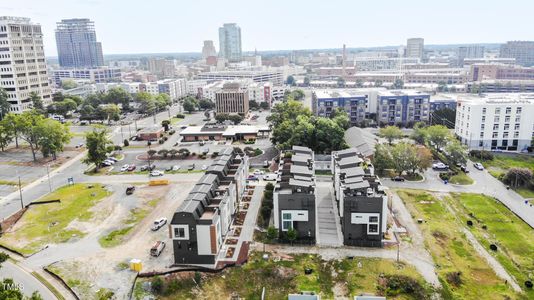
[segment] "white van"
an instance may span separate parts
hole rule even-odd
[[[157,241],[150,250],[150,255],[154,257],[158,257],[164,249],[165,247],[165,242],[161,241]]]
[[[277,172],[272,174],[267,174],[263,175],[263,180],[268,181],[276,181],[278,176]]]

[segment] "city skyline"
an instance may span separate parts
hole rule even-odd
[[[43,3],[35,0],[26,0],[10,4],[10,7],[0,6],[4,15],[28,17],[43,27],[45,50],[46,56],[57,56],[54,34],[55,25],[62,19],[73,18],[88,18],[94,21],[105,54],[168,53],[201,52],[203,40],[213,40],[218,45],[218,28],[225,23],[237,23],[242,30],[243,51],[289,50],[339,48],[345,43],[348,47],[375,47],[405,45],[407,38],[420,37],[425,38],[425,44],[504,43],[510,40],[534,40],[534,34],[528,30],[529,26],[518,26],[513,30],[502,24],[513,24],[516,19],[528,19],[529,7],[534,8],[532,3],[517,3],[525,9],[514,10],[514,16],[507,16],[496,1],[470,3],[450,1],[447,6],[433,7],[420,0],[413,1],[409,6],[389,1],[378,3],[343,3],[343,1],[307,3],[305,15],[299,16],[298,12],[303,10],[302,4],[276,1],[263,8],[260,16],[247,1],[233,1],[232,6],[241,8],[228,17],[216,14],[226,8],[228,4],[211,1],[202,1],[188,5],[188,11],[183,13],[178,4],[162,1],[143,2],[139,1],[121,1],[106,2],[98,0],[56,1]],[[154,34],[155,24],[165,30],[174,29],[175,36]],[[454,16],[454,22],[434,22],[441,16]],[[392,26],[391,21],[383,22],[379,20],[395,20],[397,26]],[[167,8],[154,10],[158,6]],[[285,6],[283,10],[278,9],[281,5]],[[184,27],[188,32],[181,32]],[[506,7],[515,7],[511,4]]]

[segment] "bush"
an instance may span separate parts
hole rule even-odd
[[[494,155],[490,152],[482,150],[471,150],[469,153],[470,156],[478,158],[482,160],[492,160],[494,159]]]
[[[444,180],[448,180],[446,181],[450,180],[450,173],[446,173],[444,172],[439,174],[440,179]]]
[[[171,129],[168,133],[170,134],[168,135],[173,135],[176,131],[174,129],[172,131]]]
[[[497,251],[498,247],[494,244],[490,244],[490,249],[493,251]]]
[[[200,286],[201,284],[201,276],[200,272],[196,271],[194,274],[194,280],[196,283],[196,284]]]
[[[157,294],[161,294],[163,291],[164,283],[160,276],[156,277],[151,281],[151,288],[153,293]]]
[[[129,146],[129,142],[128,139],[124,139],[123,143],[124,145],[124,147],[128,147]]]
[[[533,282],[529,280],[525,281],[525,286],[530,289],[534,288],[533,287]]]
[[[467,225],[469,226],[473,226],[473,222],[471,220],[467,220]]]
[[[176,114],[176,118],[182,118],[182,119],[186,117],[184,116],[186,115],[180,113]]]
[[[168,137],[164,136],[166,137],[163,137],[163,140],[166,141],[168,140]]]
[[[459,287],[462,283],[463,282],[461,278],[461,272],[450,272],[446,274],[446,280],[452,285],[456,287]]]
[[[166,141],[162,138],[160,139],[159,139],[158,143],[161,144],[162,144]]]
[[[270,182],[266,184],[265,189],[267,191],[273,191],[274,189],[274,184]]]
[[[394,296],[398,295],[402,293],[407,294],[412,296],[416,299],[424,299],[428,298],[425,290],[421,284],[416,280],[408,276],[402,275],[386,275],[384,278],[384,283],[377,288],[380,290],[387,296]]]
[[[113,150],[119,151],[123,149],[122,148],[120,145],[114,145],[113,148]]]

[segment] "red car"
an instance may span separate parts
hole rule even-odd
[[[129,171],[133,171],[137,168],[136,167],[133,163],[132,165],[128,165],[130,166],[126,169]]]

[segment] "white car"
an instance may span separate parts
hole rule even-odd
[[[152,231],[156,231],[160,229],[162,227],[167,223],[167,218],[162,218],[155,220],[152,227],[151,228]]]
[[[480,170],[484,170],[484,166],[480,163],[474,163],[473,165],[476,169]]]
[[[128,171],[129,166],[130,165],[126,164],[122,166],[120,170],[121,172],[125,172]]]
[[[110,160],[116,162],[119,160],[113,157],[108,157],[107,160]]]
[[[268,181],[276,181],[277,179],[277,174],[275,173],[273,174],[269,174],[263,175],[263,180]]]
[[[449,168],[448,165],[445,164],[441,162],[437,163],[435,163],[432,165],[432,169],[437,170],[447,170]]]
[[[174,165],[173,167],[172,165],[172,171],[177,171],[182,167],[178,165]]]
[[[255,175],[261,175],[265,174],[265,172],[261,170],[257,169],[255,169],[253,173]]]
[[[115,163],[115,161],[107,159],[102,163],[105,163],[109,165],[114,165]]]
[[[206,165],[202,165],[202,169],[201,167],[202,170],[207,170],[208,166]]]
[[[155,177],[159,176],[163,176],[164,174],[164,172],[159,170],[154,170],[150,172],[150,176]]]

